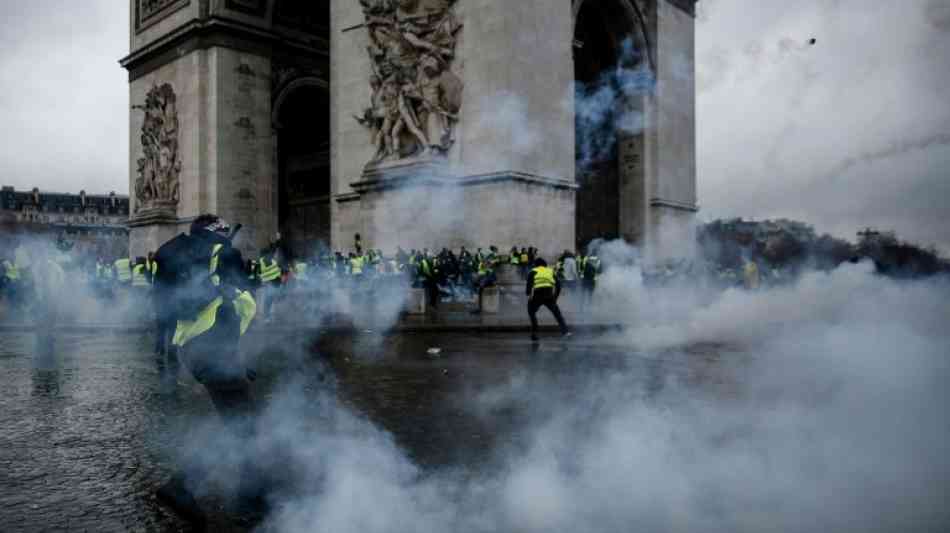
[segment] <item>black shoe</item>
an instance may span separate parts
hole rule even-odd
[[[533,342],[537,342],[539,341],[539,337],[537,335],[533,334],[531,335],[531,339]]]
[[[156,491],[156,496],[158,500],[168,506],[184,518],[188,520],[198,527],[203,528],[206,524],[206,518],[204,513],[201,509],[193,495],[185,487],[182,479],[176,476]]]
[[[573,335],[573,333],[571,332],[566,332],[562,333],[562,338],[565,339],[571,338]]]

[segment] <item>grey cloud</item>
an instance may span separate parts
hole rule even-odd
[[[128,3],[111,0],[68,1],[64,0],[44,0],[31,2],[0,2],[0,88],[0,117],[4,125],[0,138],[1,183],[19,188],[39,187],[45,190],[105,192],[112,190],[125,193],[128,187],[128,99],[127,76],[116,61],[128,52]]]
[[[705,218],[728,216],[794,216],[815,224],[819,229],[850,237],[865,224],[895,230],[902,236],[950,251],[950,231],[944,222],[950,214],[950,208],[936,199],[946,198],[947,166],[950,161],[950,106],[945,96],[950,79],[950,35],[944,29],[949,3],[929,0],[877,4],[873,10],[864,2],[854,0],[798,2],[793,6],[753,5],[736,0],[718,0],[708,5],[698,27],[699,188]],[[818,39],[815,47],[807,44],[810,37]]]
[[[936,28],[943,31],[950,31],[950,4],[944,0],[930,0],[926,8],[926,16],[930,23]]]

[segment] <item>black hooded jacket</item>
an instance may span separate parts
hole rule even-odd
[[[232,287],[242,290],[251,288],[241,253],[231,245],[231,241],[222,235],[206,230],[196,230],[191,235],[181,234],[160,247],[154,256],[158,266],[154,281],[154,287],[157,309],[172,315],[177,319],[191,319],[209,303],[222,293],[221,287]],[[216,287],[210,280],[210,267],[212,251],[216,244],[223,245],[218,254],[218,263],[216,274],[220,277],[221,285]]]

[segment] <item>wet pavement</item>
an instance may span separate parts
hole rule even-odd
[[[73,531],[188,531],[190,526],[154,500],[154,492],[172,473],[175,454],[187,429],[215,415],[203,388],[182,371],[176,383],[165,382],[151,352],[152,340],[149,333],[108,329],[92,332],[57,332],[51,337],[5,329],[0,334],[0,531],[68,530]],[[639,356],[623,343],[579,336],[567,341],[551,336],[535,346],[521,333],[406,332],[384,336],[371,331],[349,330],[291,335],[290,331],[252,334],[246,338],[245,350],[259,360],[255,394],[266,401],[290,379],[304,380],[309,388],[332,390],[343,404],[393,436],[395,443],[423,470],[492,468],[493,449],[517,445],[528,407],[518,402],[499,405],[488,412],[471,410],[472,399],[516,377],[554,385],[564,401],[581,392],[572,384],[591,381],[577,378],[605,376],[623,369],[641,376],[647,390],[662,388],[671,375],[696,384],[714,382],[718,348],[705,346],[655,357]],[[212,531],[247,530],[247,525],[232,519],[226,504],[213,498],[202,502],[212,516]],[[523,404],[546,400],[525,398]]]

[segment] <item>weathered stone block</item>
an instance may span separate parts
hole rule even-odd
[[[498,287],[486,287],[482,292],[481,310],[483,314],[498,314],[500,309],[500,295]]]
[[[415,288],[410,288],[408,294],[406,301],[406,312],[411,315],[423,315],[426,313],[427,305],[425,292],[423,289]]]

